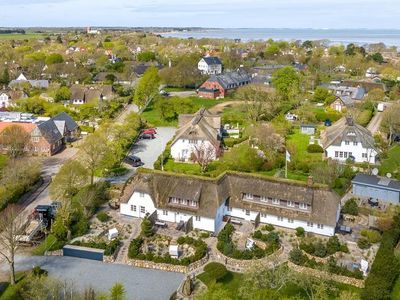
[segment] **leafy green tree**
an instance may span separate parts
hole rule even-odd
[[[300,90],[300,76],[294,68],[290,67],[285,67],[276,71],[275,71],[273,75],[272,82],[278,93],[284,100],[291,101],[295,99]]]
[[[149,67],[146,71],[140,80],[135,90],[134,97],[134,102],[141,108],[145,106],[150,100],[158,94],[158,91],[160,79],[158,75],[158,70],[154,67]]]
[[[313,99],[314,102],[329,104],[333,102],[335,100],[335,96],[330,93],[329,90],[323,87],[317,87],[314,92]]]
[[[51,65],[60,63],[64,62],[63,56],[60,54],[56,53],[52,53],[46,57],[45,62],[47,65]]]
[[[149,51],[145,51],[137,54],[137,60],[140,61],[145,62],[154,61],[156,58],[156,56],[154,52]]]
[[[384,61],[384,59],[381,53],[377,52],[375,53],[370,56],[372,60],[380,64],[382,64]]]
[[[393,138],[396,134],[400,133],[400,117],[399,119],[400,111],[400,105],[399,103],[395,103],[384,111],[383,114],[381,125],[381,130],[385,133],[386,133],[388,137],[389,147],[393,142]]]
[[[52,181],[50,188],[50,194],[56,199],[70,199],[82,188],[88,183],[88,173],[84,166],[79,161],[75,160],[70,160],[64,163],[57,174]]]
[[[356,199],[352,198],[348,200],[347,200],[345,204],[342,209],[342,213],[347,214],[353,215],[356,216],[358,215],[358,205]]]
[[[224,154],[221,160],[221,166],[226,167],[232,170],[247,172],[259,171],[262,167],[264,162],[264,158],[260,155],[256,149],[252,148],[246,144],[242,144],[234,148],[230,151]]]
[[[55,97],[55,101],[58,102],[65,100],[70,100],[71,98],[71,92],[69,88],[65,86],[61,86],[57,91]]]

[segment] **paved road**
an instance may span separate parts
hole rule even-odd
[[[173,292],[177,289],[184,278],[184,274],[154,270],[136,268],[124,265],[114,264],[69,257],[46,256],[31,256],[29,257],[18,257],[16,264],[16,270],[26,270],[32,268],[32,266],[39,265],[43,268],[49,271],[49,275],[71,282],[79,289],[84,289],[91,286],[96,290],[106,292],[111,288],[114,283],[118,282],[123,284],[127,293],[127,299],[154,300],[158,300],[169,299]],[[1,270],[6,271],[6,266],[2,265]]]
[[[115,122],[118,123],[123,123],[123,122],[128,114],[132,112],[134,112],[138,113],[139,111],[139,109],[137,105],[133,104],[130,104],[126,106],[126,107],[123,111],[119,116],[115,118]]]
[[[373,135],[379,132],[381,123],[382,122],[383,112],[377,112],[371,120],[367,127],[367,128]],[[389,102],[385,102],[386,109],[390,107],[393,103]]]

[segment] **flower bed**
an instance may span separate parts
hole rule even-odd
[[[243,260],[259,259],[271,254],[275,251],[280,248],[279,237],[275,232],[271,232],[267,234],[262,234],[261,231],[256,231],[253,235],[254,239],[260,240],[266,243],[265,250],[254,244],[252,248],[253,249],[239,250],[235,244],[232,240],[232,236],[235,230],[232,224],[227,224],[221,231],[218,236],[217,249],[223,254],[228,257],[236,259]]]
[[[360,270],[350,271],[346,267],[338,265],[334,257],[329,257],[327,263],[318,262],[314,259],[310,259],[307,255],[303,253],[301,249],[295,248],[289,254],[289,258],[291,262],[297,265],[319,270],[323,271],[327,271],[334,274],[350,277],[358,279],[363,279],[363,275]]]
[[[187,236],[178,238],[178,243],[181,249],[186,249],[186,255],[181,258],[172,258],[166,250],[163,254],[162,249],[167,249],[169,244],[169,239],[164,239],[165,243],[163,243],[161,237],[156,235],[150,238],[140,237],[132,240],[129,247],[128,256],[131,259],[151,261],[157,263],[163,263],[187,266],[194,262],[198,261],[207,255],[207,245],[202,239],[195,239]],[[157,242],[157,249],[152,249],[148,246],[153,245]]]

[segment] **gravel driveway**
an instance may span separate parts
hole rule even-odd
[[[176,128],[172,127],[158,127],[157,130],[156,138],[151,140],[139,140],[132,148],[130,154],[140,157],[144,165],[143,167],[153,169],[153,164],[164,150],[166,145],[172,138],[176,132]]]
[[[177,288],[184,278],[184,274],[154,270],[136,268],[124,265],[114,264],[70,257],[45,256],[33,256],[31,257],[18,257],[16,265],[16,270],[24,270],[32,268],[35,265],[39,265],[48,271],[50,275],[72,283],[79,289],[84,289],[91,286],[96,290],[106,292],[117,282],[122,283],[125,287],[127,299],[156,300],[168,299]],[[3,264],[2,271],[8,270]]]

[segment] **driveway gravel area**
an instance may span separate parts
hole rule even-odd
[[[27,270],[38,264],[49,272],[49,275],[71,283],[79,289],[84,289],[87,287],[91,287],[98,291],[106,292],[117,282],[124,285],[127,299],[156,300],[160,300],[169,299],[173,292],[177,289],[184,278],[184,274],[154,270],[137,268],[129,266],[76,258],[59,256],[33,256],[29,257],[18,257],[16,265],[16,270]],[[8,266],[2,265],[2,271],[6,271]]]

